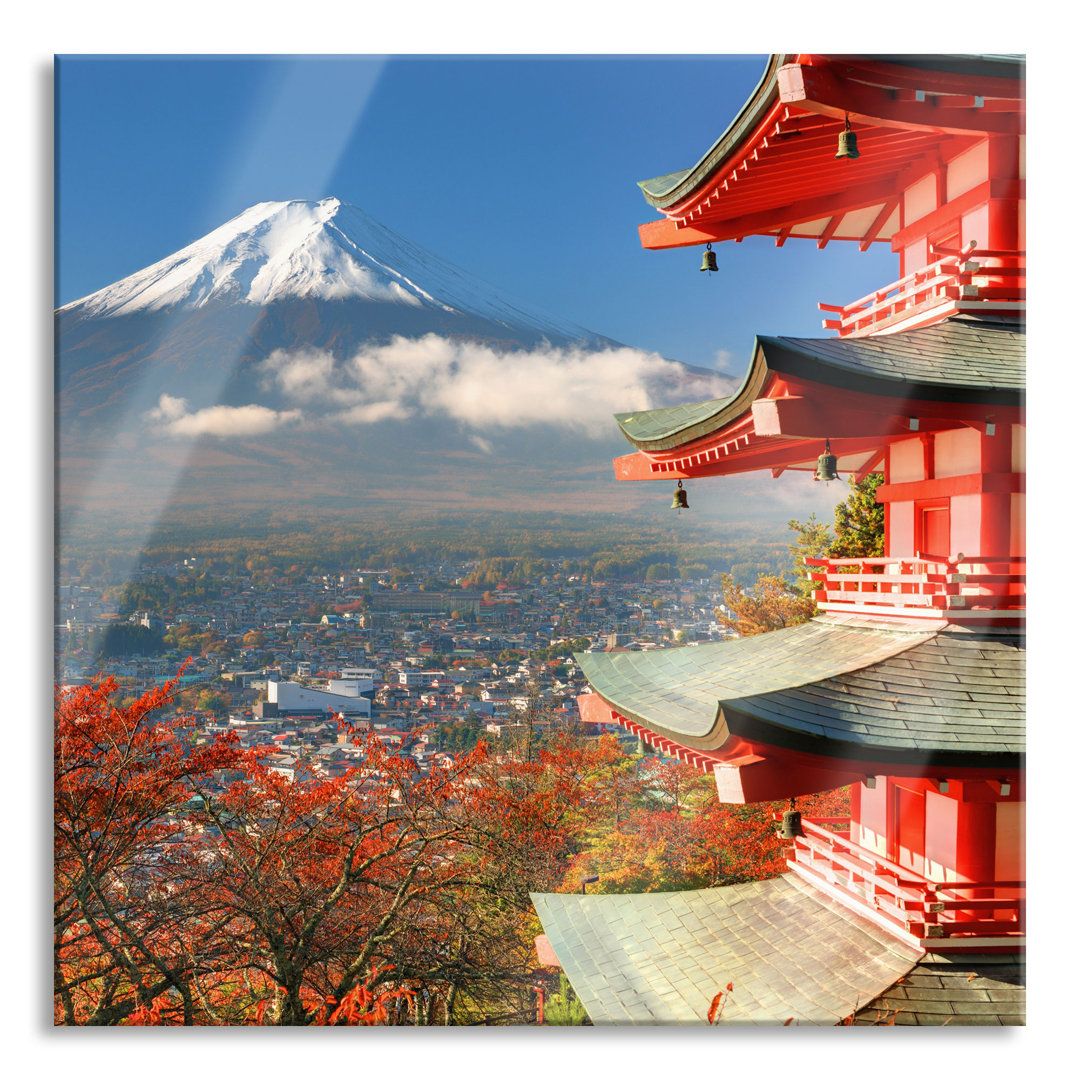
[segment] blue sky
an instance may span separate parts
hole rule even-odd
[[[863,255],[850,243],[818,251],[813,243],[792,241],[779,250],[766,238],[718,246],[719,274],[701,274],[699,249],[647,253],[640,247],[636,226],[655,217],[635,182],[692,165],[705,153],[756,86],[767,60],[764,53],[704,56],[585,55],[581,56],[66,56],[56,64],[56,302],[75,300],[179,249],[257,201],[336,196],[531,306],[578,323],[608,337],[685,362],[740,373],[749,361],[754,333],[822,335],[817,301],[849,301],[896,277],[896,259],[884,244]]]

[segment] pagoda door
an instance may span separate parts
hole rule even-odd
[[[917,504],[917,535],[919,539],[919,550],[924,553],[945,556],[951,555],[951,526],[949,505],[947,501]]]

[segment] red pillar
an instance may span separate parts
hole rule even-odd
[[[1011,553],[1012,494],[1008,492],[995,493],[984,493],[981,497],[980,550],[977,554],[988,556],[1003,556]],[[994,435],[983,435],[981,440],[982,474],[1012,473],[1012,433],[1010,425],[1001,425],[996,428]]]
[[[987,247],[993,250],[1021,251],[1020,213],[1022,204],[1017,197],[1000,197],[990,198],[988,209],[987,234]],[[1020,139],[1015,135],[990,136],[988,148],[989,166],[988,175],[995,180],[1020,181]],[[1012,277],[989,278],[988,285],[1014,285],[1018,282]],[[1015,265],[1016,259],[986,259],[989,265]]]

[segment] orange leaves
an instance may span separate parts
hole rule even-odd
[[[162,1022],[162,996],[158,996],[149,1006],[139,1006],[130,1013],[126,1021],[126,1026],[160,1026]]]
[[[815,610],[814,599],[798,595],[780,576],[761,574],[750,593],[729,575],[723,575],[724,605],[732,614],[727,614],[721,607],[715,613],[718,622],[742,636],[750,636],[801,623],[813,617]]]
[[[613,738],[556,737],[516,759],[481,745],[446,768],[423,772],[405,748],[353,732],[359,765],[333,780],[299,766],[290,780],[231,736],[194,746],[186,719],[163,714],[172,688],[162,687],[125,708],[114,708],[115,683],[106,680],[56,696],[56,1016],[63,1024],[328,1024],[429,1023],[463,1009],[470,1020],[527,1022],[535,1013],[521,978],[536,933],[528,892],[580,886],[580,877],[600,874],[603,891],[691,887],[768,875],[783,849],[775,841],[770,807],[721,807],[705,781],[680,764],[628,758]],[[825,797],[801,807],[807,813],[833,804]],[[715,1000],[714,1020],[722,1010],[731,985]]]
[[[396,1002],[402,1001],[411,1004],[416,992],[404,986],[393,986],[376,991],[370,987],[380,982],[385,983],[392,969],[388,967],[380,970],[372,966],[367,983],[360,983],[344,994],[340,1002],[331,994],[324,1003],[313,1004],[310,1011],[312,1025],[320,1026],[374,1026],[387,1023],[390,1019],[390,1008]]]
[[[161,688],[122,710],[112,707],[115,684],[106,680],[58,695],[56,734],[56,1014],[58,1023],[370,1024],[399,1021],[426,977],[440,985],[449,969],[486,986],[515,988],[519,970],[517,922],[528,906],[527,889],[548,879],[548,864],[562,855],[563,826],[590,755],[550,765],[496,761],[482,747],[457,758],[450,768],[423,775],[412,756],[371,736],[353,738],[362,752],[359,766],[330,781],[299,768],[289,780],[229,735],[208,746],[193,746],[183,717],[161,718],[171,688]],[[390,964],[408,963],[409,986],[398,986],[384,976]],[[425,992],[426,1014],[447,1008],[445,996]]]
[[[733,990],[733,983],[729,982],[726,986],[725,990],[719,991],[713,998],[707,1014],[707,1020],[710,1025],[718,1023],[720,1019],[725,1005]]]

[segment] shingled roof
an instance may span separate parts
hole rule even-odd
[[[877,1025],[906,1026],[1018,1026],[1026,1023],[1026,980],[1025,961],[1023,955],[957,956],[928,954],[899,981],[856,1013],[852,1021],[855,1026]]]
[[[904,944],[790,874],[764,881],[686,892],[612,895],[532,894],[550,946],[594,1025],[704,1025],[715,994],[726,991],[718,1023],[724,1025],[1013,1025],[1025,1023],[1024,959],[1013,956],[948,957],[928,954]]]
[[[825,338],[758,337],[758,343],[772,369],[794,374],[804,373],[817,381],[830,381],[849,389],[864,389],[872,379],[874,392],[909,398],[967,401],[1019,405],[1025,387],[1025,352],[1026,336],[1023,323],[1011,317],[959,314],[929,326],[894,333],[860,337]]]
[[[580,654],[576,661],[596,692],[620,715],[684,746],[704,750],[718,749],[734,734],[775,745],[841,759],[871,756],[876,760],[960,765],[997,764],[1016,766],[1024,750],[1024,644],[1015,633],[975,631],[945,625],[822,616],[808,623],[746,638],[645,652]]]
[[[658,452],[686,444],[722,428],[743,416],[771,373],[806,379],[813,382],[900,399],[1019,406],[1024,400],[1026,337],[1024,323],[1014,317],[957,315],[930,326],[868,337],[825,338],[757,337],[751,365],[738,391],[730,397],[659,409],[619,414],[614,417],[628,441],[638,449]]]
[[[806,1024],[836,1024],[885,992],[912,969],[923,954],[813,890],[792,874],[777,879],[688,892],[608,895],[533,894],[532,899],[549,941],[593,1024],[704,1024],[714,995],[732,983],[720,1020],[725,1024],[782,1024],[789,1019]]]

